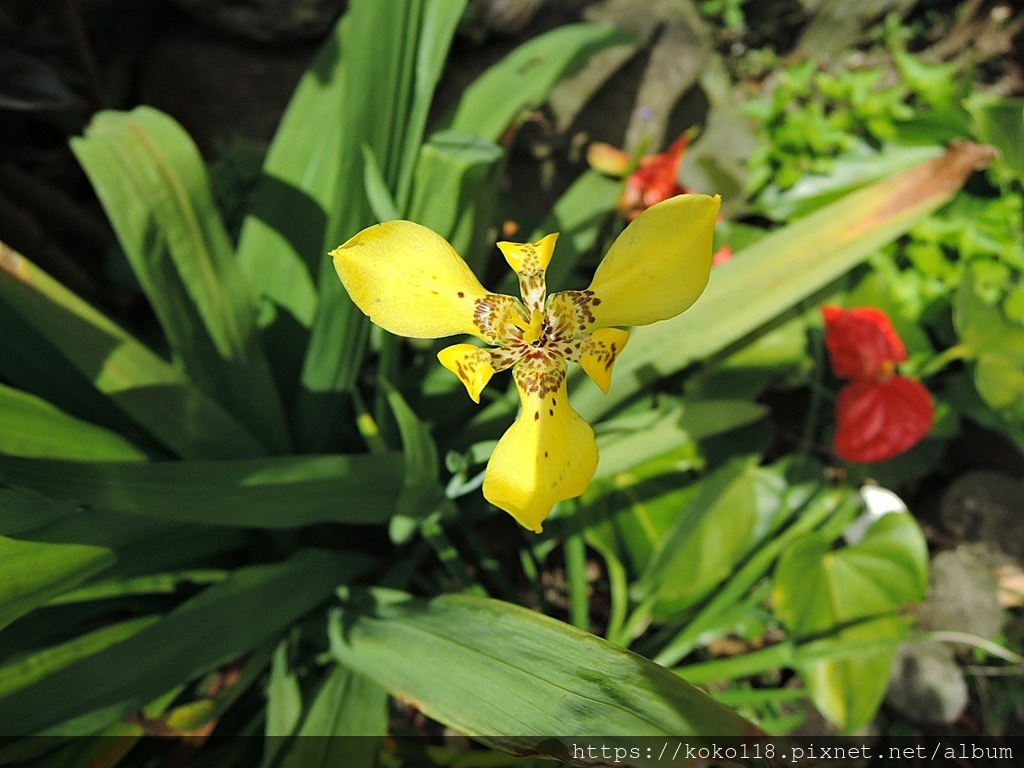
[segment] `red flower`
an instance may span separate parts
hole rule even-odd
[[[886,461],[907,451],[927,435],[934,421],[934,405],[928,390],[918,381],[895,374],[896,364],[907,359],[906,349],[885,313],[878,309],[869,307],[848,310],[826,305],[823,309],[825,325],[825,340],[834,373],[841,378],[853,379],[840,392],[836,402],[836,431],[834,449],[837,456],[845,461],[867,463]]]
[[[650,206],[690,190],[678,183],[679,167],[689,141],[689,135],[683,134],[665,152],[645,157],[641,160],[640,167],[629,176],[621,199],[618,204],[619,212],[630,222]]]

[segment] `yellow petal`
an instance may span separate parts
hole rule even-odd
[[[535,242],[526,243],[498,242],[497,245],[505,257],[511,268],[519,275],[524,275],[541,273],[546,269],[550,262],[559,233],[552,233]]]
[[[643,325],[675,317],[692,305],[704,290],[710,274],[713,232],[721,198],[702,195],[680,195],[650,207],[636,218],[617,239],[600,265],[588,290],[579,293],[593,295],[589,302],[589,311],[594,318],[591,328],[625,325]]]
[[[609,391],[613,365],[618,355],[626,345],[630,336],[629,332],[619,329],[610,328],[597,331],[582,342],[579,362],[581,366],[588,375],[600,388],[606,395]]]
[[[494,305],[519,304],[514,298],[489,293],[484,289],[468,266],[447,241],[428,228],[409,221],[391,221],[372,226],[362,231],[331,253],[337,273],[353,301],[376,324],[397,335],[418,338],[436,338],[458,334],[471,334],[495,344],[494,335],[481,323],[480,310]]]
[[[442,349],[437,356],[442,365],[456,375],[465,386],[473,402],[479,403],[480,394],[496,370],[493,365],[490,351],[468,344],[457,344]]]
[[[510,266],[517,274],[519,278],[521,294],[527,310],[532,316],[537,311],[543,311],[546,293],[545,271],[550,262],[559,233],[552,233],[535,242],[524,243],[498,242],[497,246],[502,252]]]
[[[522,410],[517,420],[499,441],[488,464],[483,485],[483,494],[488,501],[511,514],[520,524],[531,531],[540,532],[544,521],[557,502],[578,496],[586,490],[595,473],[598,461],[598,450],[592,429],[569,404],[565,384],[566,364],[559,356],[521,359],[514,369],[514,376],[520,396]]]

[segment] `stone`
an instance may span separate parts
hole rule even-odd
[[[932,724],[953,723],[958,719],[968,703],[969,693],[962,671],[956,662],[952,648],[947,644],[930,641],[907,643],[901,647],[895,659],[885,702],[901,714],[916,722]]]

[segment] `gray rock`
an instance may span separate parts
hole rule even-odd
[[[994,545],[1006,554],[1019,560],[1024,560],[1024,483],[1006,474],[988,470],[968,472],[951,484],[942,498],[940,514],[943,524],[954,536],[963,541],[983,541]]]
[[[991,557],[977,545],[962,545],[955,550],[939,553],[932,559],[929,592],[918,613],[918,627],[924,630],[965,632],[991,640],[1000,630],[1004,620],[1004,613],[999,601],[997,578],[991,566]]]
[[[968,703],[969,696],[967,686],[962,673],[954,657],[954,652],[948,645],[933,641],[906,643],[899,651],[895,660],[886,697],[887,704],[910,719],[922,723],[951,723],[957,720]]]

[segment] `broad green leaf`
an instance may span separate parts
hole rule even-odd
[[[797,663],[816,707],[830,720],[847,731],[858,728],[870,722],[877,712],[887,690],[896,648],[870,653],[844,654],[840,658]],[[844,629],[829,641],[837,647],[864,641],[877,642],[888,640],[897,642],[906,637],[909,623],[901,617],[889,616],[860,622]]]
[[[601,422],[597,436],[600,452],[600,462],[594,479],[602,479],[632,468],[644,462],[684,446],[694,447],[697,440],[751,423],[764,415],[764,408],[747,400],[695,400],[682,405],[621,417]]]
[[[16,312],[37,332],[58,350],[97,389],[137,423],[174,452],[186,458],[252,457],[265,454],[266,449],[230,414],[196,387],[187,377],[133,338],[125,331],[19,254],[0,243],[0,301]]]
[[[78,585],[94,574],[102,571],[114,563],[116,558],[110,550],[100,546],[76,543],[51,543],[5,537],[0,537],[0,560],[3,564],[4,577],[0,585],[0,628],[65,591]]]
[[[794,542],[781,559],[776,572],[773,597],[776,613],[796,638],[801,639],[828,631],[840,625],[882,614],[892,613],[908,603],[922,599],[927,587],[927,550],[921,530],[910,514],[892,513],[878,519],[859,543],[836,550],[832,550],[832,542],[820,534],[809,533]]]
[[[0,452],[18,456],[88,460],[143,460],[146,456],[123,437],[106,429],[72,417],[34,395],[0,384],[0,413],[4,414],[0,426]]]
[[[108,570],[116,563],[120,552],[140,544],[144,545],[169,534],[174,527],[168,523],[121,516],[115,513],[91,511],[59,515],[41,525],[36,525],[0,539],[1,558],[5,565],[5,578],[0,590],[0,615],[4,624],[80,585],[91,576]]]
[[[908,626],[894,614],[908,603],[923,599],[927,586],[927,548],[921,529],[908,513],[893,513],[882,516],[870,527],[862,541],[835,551],[829,536],[811,532],[796,540],[781,557],[776,571],[772,597],[777,616],[798,640],[840,630],[830,641],[838,645],[860,640],[902,637]],[[814,702],[824,714],[844,728],[857,728],[873,716],[885,691],[894,651],[886,651],[850,659],[815,661],[799,667],[806,680]]]
[[[399,593],[376,592],[362,611],[357,597],[344,612],[335,612],[329,625],[332,653],[344,664],[374,680],[393,695],[415,702],[421,711],[453,729],[510,751],[565,756],[566,746],[551,738],[553,734],[602,735],[672,735],[676,737],[755,734],[757,728],[663,668],[586,632],[524,608],[490,599],[448,594],[425,602]]]
[[[79,501],[95,507],[158,519],[218,525],[276,528],[293,528],[324,522],[362,524],[383,522],[394,514],[405,472],[401,454],[324,456],[297,456],[258,460],[133,463],[101,462],[79,463],[0,456],[0,479],[59,498]]]
[[[94,186],[137,277],[173,349],[196,384],[254,430],[271,450],[279,453],[288,447],[283,414],[255,327],[249,289],[235,261],[229,237],[213,202],[205,167],[195,144],[171,117],[149,107],[138,107],[130,113],[105,111],[95,114],[84,136],[72,140],[72,148]]]
[[[498,141],[509,128],[514,128],[527,111],[540,107],[547,98],[549,92],[559,81],[580,67],[592,56],[600,51],[615,45],[636,45],[636,39],[628,33],[613,27],[590,24],[574,24],[560,27],[527,41],[479,77],[464,93],[449,120],[447,127],[458,132],[475,134],[491,141]]]
[[[327,598],[337,585],[345,582],[369,564],[367,559],[359,555],[307,550],[281,563],[240,568],[228,579],[203,591],[165,616],[161,621],[102,651],[75,662],[31,685],[0,698],[0,719],[9,735],[27,735],[50,729],[90,713],[98,713],[110,723],[141,708],[160,695],[265,643]]]
[[[945,155],[885,180],[863,188],[759,240],[713,270],[708,287],[695,305],[676,318],[633,330],[628,349],[618,359],[611,389],[605,397],[596,388],[580,385],[583,379],[576,370],[571,374],[573,406],[591,422],[636,393],[653,380],[677,372],[689,364],[721,352],[814,293],[862,261],[882,245],[905,233],[912,225],[950,199],[974,169],[991,160],[991,150],[971,144],[954,145]]]
[[[767,531],[770,518],[777,511],[781,490],[779,477],[765,470],[761,470],[748,459],[736,459],[706,478],[693,502],[681,511],[674,524],[663,537],[638,588],[651,603],[652,614],[658,619],[666,619],[676,615],[703,599],[736,570],[741,560]]]

